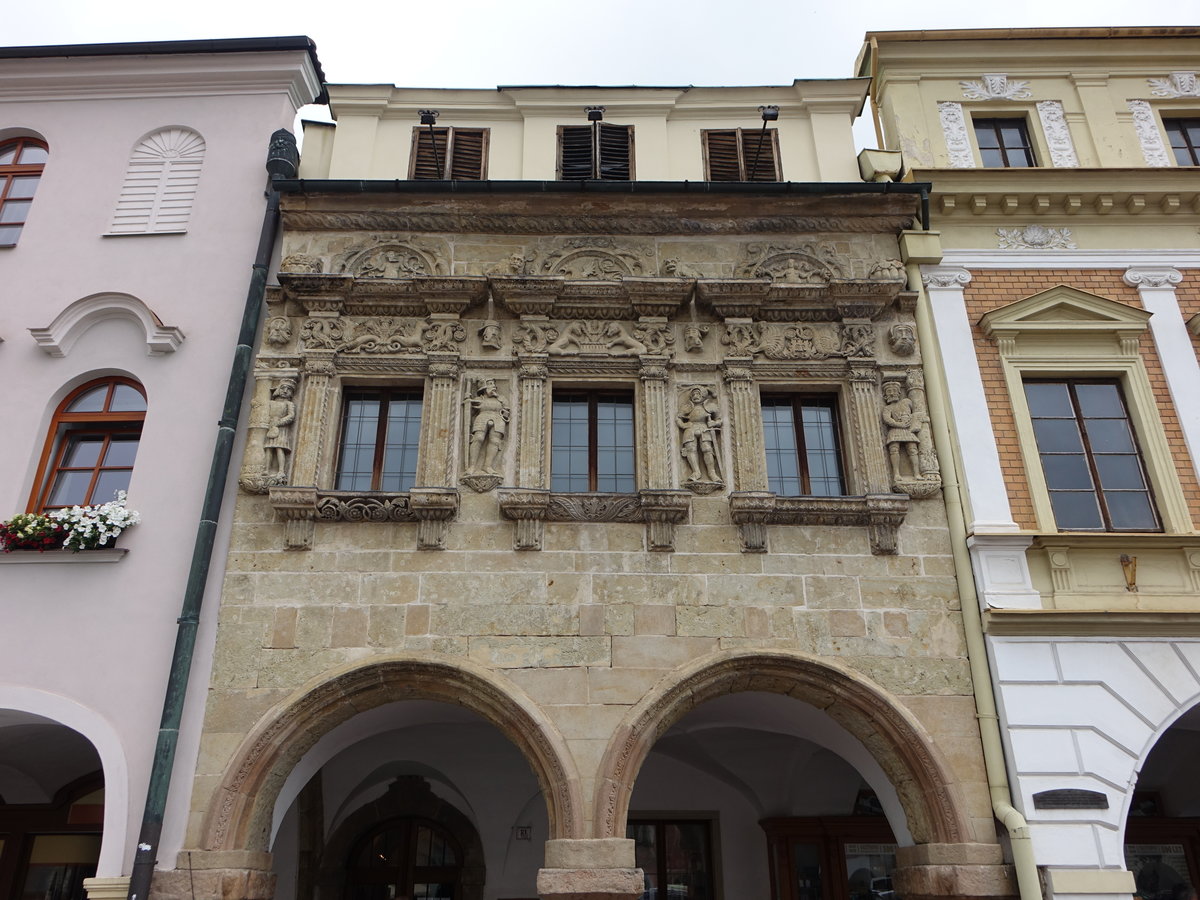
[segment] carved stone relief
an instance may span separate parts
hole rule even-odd
[[[1066,119],[1062,102],[1055,100],[1042,100],[1036,104],[1043,132],[1050,152],[1051,164],[1055,167],[1078,167],[1079,162]]]
[[[639,355],[647,352],[646,346],[629,335],[624,326],[617,322],[607,322],[596,320],[583,320],[567,324],[560,332],[558,337],[546,349],[551,355],[572,354],[611,355],[616,356]]]
[[[951,168],[975,168],[976,164],[967,132],[966,119],[960,102],[938,102],[939,122],[942,128]]]
[[[329,350],[343,354],[386,354],[432,352],[452,350],[466,339],[466,330],[459,321],[434,319],[421,320],[383,316],[361,318],[347,317],[308,318],[301,329],[300,337],[305,349]]]
[[[1030,81],[1014,79],[1010,81],[1006,73],[984,73],[979,81],[964,80],[959,82],[965,98],[971,100],[1019,100],[1028,99],[1033,95],[1029,88]]]
[[[502,480],[501,471],[511,413],[507,398],[499,392],[495,379],[483,377],[471,387],[466,402],[467,414],[464,418],[468,424],[465,471],[460,481],[478,492],[487,492],[498,486]]]
[[[646,352],[651,354],[668,356],[673,354],[675,339],[675,335],[671,326],[664,321],[641,321],[635,326],[634,331],[635,342],[644,346]]]
[[[525,319],[517,327],[514,333],[514,354],[519,353],[529,354],[545,352],[550,343],[555,341],[559,336],[558,329],[543,321],[537,321]]]
[[[267,321],[264,328],[264,340],[269,344],[275,346],[285,346],[290,342],[292,335],[291,320],[283,316],[272,316]]]
[[[906,323],[897,323],[892,326],[888,334],[889,346],[897,356],[906,357],[913,355],[916,345],[916,336],[914,327]]]
[[[478,328],[477,333],[480,339],[480,344],[483,349],[498,351],[502,349],[502,328],[499,322],[493,319],[488,319]]]
[[[886,430],[884,440],[888,453],[892,486],[897,491],[921,500],[931,496],[941,487],[940,476],[929,433],[929,419],[924,400],[923,382],[917,369],[909,373],[910,391],[907,395],[901,382],[892,380],[882,383],[883,403],[881,418]]]
[[[706,324],[700,324],[693,322],[689,322],[683,326],[683,337],[684,349],[689,353],[701,353],[704,349],[704,337],[709,333],[709,326]]]
[[[683,486],[698,494],[708,494],[723,488],[725,483],[721,461],[722,448],[721,435],[724,425],[716,399],[715,387],[706,385],[691,385],[682,390],[679,402],[679,413],[675,418],[680,434],[680,452],[685,464]]]
[[[1169,167],[1172,162],[1163,141],[1153,109],[1148,100],[1128,100],[1128,107],[1132,115],[1132,121],[1146,165],[1153,167]]]
[[[447,261],[450,255],[444,243],[415,238],[401,238],[380,243],[373,247],[356,249],[342,256],[335,264],[335,272],[365,278],[403,279],[418,275],[449,275]]]
[[[280,271],[289,273],[302,274],[323,274],[323,260],[319,257],[307,254],[296,253],[288,255],[280,262]]]
[[[999,239],[999,249],[1037,250],[1077,249],[1070,229],[1050,227],[1035,224],[1020,228],[997,228],[996,233]]]
[[[745,247],[746,257],[735,269],[736,278],[769,278],[787,283],[823,284],[844,275],[834,247],[828,243],[805,244],[793,246],[755,243]]]
[[[272,392],[267,414],[268,426],[264,439],[263,447],[266,455],[264,470],[269,479],[278,479],[271,482],[277,484],[286,484],[289,460],[292,450],[291,432],[296,416],[296,408],[293,400],[296,384],[291,378],[282,380]]]
[[[1153,96],[1174,99],[1194,97],[1200,97],[1200,83],[1196,72],[1179,71],[1171,73],[1166,79],[1150,78],[1147,81]]]
[[[647,246],[639,252],[610,238],[597,237],[569,239],[548,253],[542,260],[538,270],[541,274],[590,279],[609,279],[648,274],[645,267],[651,263],[653,250]]]

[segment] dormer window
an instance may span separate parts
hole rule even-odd
[[[1005,117],[1001,118],[973,118],[973,124],[983,166],[989,168],[1006,168],[1033,167],[1037,165],[1034,155],[1027,122],[1024,118]]]
[[[482,180],[486,178],[489,128],[440,128],[414,127],[409,176],[411,180]]]
[[[778,131],[774,129],[702,130],[706,177],[709,181],[726,182],[775,182],[780,180],[778,142]]]
[[[559,147],[558,180],[606,180],[627,181],[633,179],[633,127],[602,122],[589,125],[564,125],[559,127]]]

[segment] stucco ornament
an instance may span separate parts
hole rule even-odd
[[[965,117],[961,103],[953,102],[938,102],[939,119],[948,153],[950,166],[954,168],[975,168],[976,164],[968,136]]]
[[[1070,228],[1057,228],[1035,224],[1020,228],[997,228],[996,233],[999,239],[999,249],[1040,250],[1067,249],[1077,249]]]
[[[265,339],[267,343],[276,346],[285,346],[291,341],[292,331],[290,319],[284,316],[275,316],[268,319],[265,326]]]
[[[285,378],[272,392],[268,410],[268,427],[264,437],[265,467],[268,478],[278,479],[277,483],[285,483],[288,460],[292,450],[291,439],[291,430],[296,417],[296,408],[293,400],[295,389],[295,380]]]
[[[1036,103],[1043,133],[1046,139],[1050,155],[1051,163],[1054,167],[1078,167],[1079,163],[1065,116],[1063,104],[1056,100],[1043,100]]]
[[[620,323],[594,320],[583,320],[567,324],[556,340],[546,348],[550,354],[593,354],[623,356],[640,354],[647,352],[645,345],[631,337]]]
[[[507,400],[499,393],[495,380],[490,377],[479,381],[468,403],[470,418],[470,431],[467,450],[467,470],[461,481],[477,492],[485,492],[497,487],[501,480],[501,475],[497,467],[505,445],[511,413]]]
[[[1009,80],[1006,73],[984,73],[979,81],[964,80],[959,82],[964,98],[971,100],[1018,100],[1029,99],[1032,95],[1029,86],[1030,82],[1026,80]]]
[[[1200,97],[1200,83],[1196,72],[1179,71],[1171,73],[1166,79],[1151,78],[1147,79],[1152,96],[1175,99],[1191,97]]]
[[[570,239],[546,255],[540,266],[542,274],[561,275],[574,278],[597,279],[612,279],[645,274],[643,262],[638,252],[607,238]],[[651,251],[646,247],[641,255],[648,255]]]
[[[720,448],[720,435],[723,424],[712,387],[695,385],[686,389],[681,401],[681,410],[675,419],[680,432],[680,453],[688,469],[683,485],[697,494],[708,494],[725,486],[719,458]]]
[[[888,343],[892,350],[897,356],[906,357],[910,356],[915,352],[916,338],[914,327],[906,323],[897,323],[892,326],[888,334]]]
[[[746,257],[735,270],[736,277],[747,278],[769,278],[787,283],[826,283],[843,275],[835,248],[830,243],[808,244],[793,246],[754,243],[746,246]]]
[[[1153,167],[1168,167],[1172,165],[1172,160],[1163,141],[1156,116],[1148,100],[1129,100],[1127,105],[1132,115],[1132,121],[1146,165]]]

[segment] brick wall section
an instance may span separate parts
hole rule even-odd
[[[1183,274],[1183,282],[1177,287],[1176,296],[1185,322],[1189,321],[1193,316],[1200,315],[1200,270],[1181,270]],[[1200,336],[1192,335],[1192,343],[1200,357]]]
[[[1004,380],[998,350],[994,341],[984,335],[978,326],[980,318],[989,311],[1062,284],[1141,308],[1138,291],[1122,282],[1123,270],[1036,269],[1032,270],[973,270],[972,280],[964,292],[968,317],[975,330],[974,340],[1015,521],[1023,528],[1037,530],[1027,475],[1018,443],[1012,410]],[[1200,490],[1151,334],[1147,331],[1141,342],[1141,351],[1182,487],[1194,521],[1200,506]],[[1200,284],[1186,280],[1177,295],[1186,317],[1200,311]]]

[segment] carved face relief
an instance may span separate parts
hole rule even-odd
[[[916,335],[913,327],[905,323],[897,323],[890,329],[888,337],[890,347],[896,355],[906,357],[912,355],[915,350],[916,342]]]
[[[685,350],[690,353],[703,352],[703,337],[707,334],[709,329],[707,325],[702,325],[694,323],[688,323],[683,329],[684,346]]]
[[[494,320],[487,320],[478,330],[481,346],[486,349],[495,350],[501,350],[502,333],[500,323]]]
[[[267,343],[276,346],[284,346],[290,341],[292,332],[290,320],[282,316],[275,316],[268,319],[265,328],[265,339]]]

